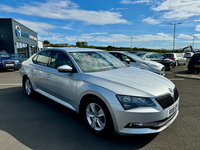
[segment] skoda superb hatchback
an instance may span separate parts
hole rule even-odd
[[[69,48],[63,48],[61,49],[49,49],[43,50],[33,55],[26,61],[22,63],[21,73],[23,86],[27,95],[32,97],[35,91],[73,110],[81,115],[89,130],[98,135],[107,133],[113,130],[118,134],[147,134],[160,132],[166,128],[174,121],[178,114],[179,96],[178,92],[174,84],[166,78],[151,72],[132,67],[127,67],[125,64],[115,57],[107,52],[91,49]]]

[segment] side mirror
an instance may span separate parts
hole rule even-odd
[[[130,64],[130,59],[124,59],[125,62],[129,64]]]
[[[60,72],[72,72],[72,67],[71,67],[67,65],[63,65],[59,67],[56,69]]]

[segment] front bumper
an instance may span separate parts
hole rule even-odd
[[[148,134],[154,133],[158,133],[165,129],[166,128],[175,120],[178,115],[179,111],[178,108],[179,102],[179,98],[174,104],[165,109],[163,109],[157,102],[157,107],[155,108],[148,107],[142,108],[136,108],[128,110],[124,110],[120,109],[120,106],[114,105],[113,110],[115,115],[116,123],[115,121],[117,129],[116,127],[115,129],[117,134],[121,135]],[[138,124],[142,124],[145,126],[128,126],[131,124],[135,124],[134,123]],[[176,109],[173,113],[169,115],[169,112],[174,109],[175,106],[176,108]]]

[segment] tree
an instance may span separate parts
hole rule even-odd
[[[76,44],[77,47],[80,47],[81,46],[81,42],[77,41]]]
[[[51,43],[47,40],[45,40],[44,39],[43,44],[49,44]]]

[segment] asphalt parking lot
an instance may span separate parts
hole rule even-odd
[[[176,86],[180,95],[179,115],[172,125],[160,133],[156,134],[137,136],[119,136],[115,135],[108,137],[101,138],[92,134],[86,129],[79,116],[72,111],[38,94],[33,98],[28,98],[21,86],[21,79],[19,71],[10,70],[4,71],[0,71],[0,150],[24,150],[33,149],[42,150],[46,149],[51,150],[91,150],[101,149],[108,150],[116,149],[114,150],[131,149],[153,150],[160,149],[164,150],[167,149],[200,149],[200,141],[199,143],[200,135],[200,121],[199,117],[200,111],[200,79],[192,79],[180,77],[176,77],[176,74],[187,74],[187,70],[186,66],[179,66],[170,71],[166,71],[165,77],[171,80]]]

